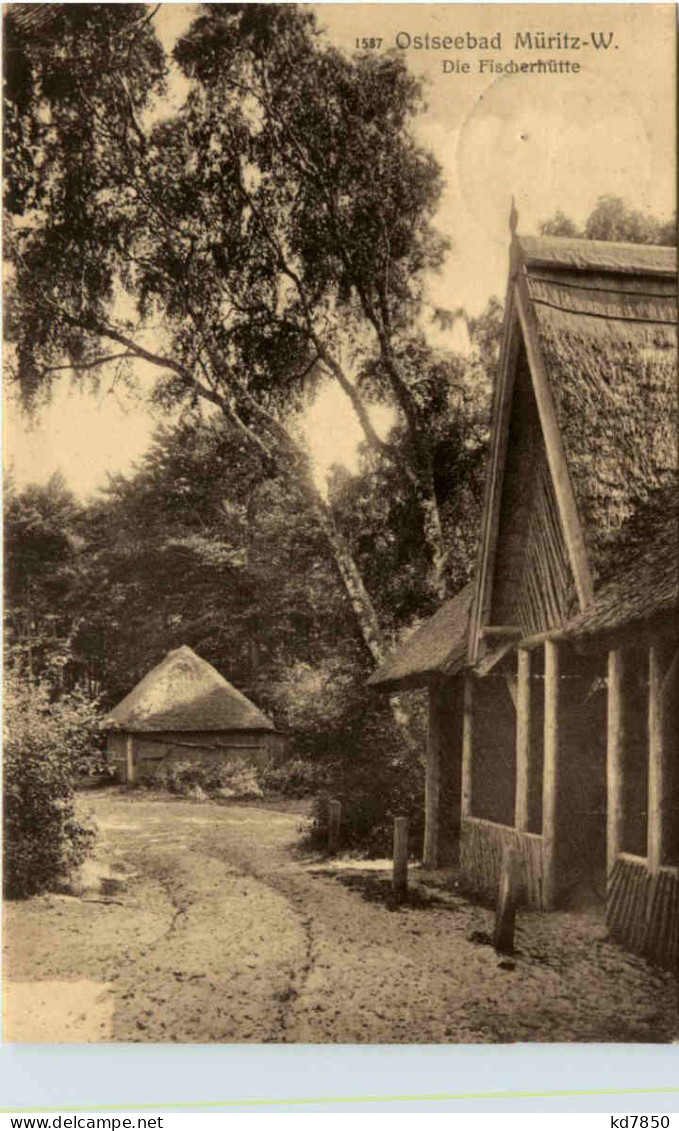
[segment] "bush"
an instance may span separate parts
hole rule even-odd
[[[197,799],[212,797],[240,799],[259,798],[263,793],[258,777],[257,766],[242,759],[209,760],[184,759],[160,763],[152,773],[145,776],[142,784],[150,788],[157,788],[179,796]]]
[[[322,850],[327,842],[329,797],[338,798],[342,804],[342,844],[349,850],[372,856],[388,855],[392,852],[393,818],[397,815],[408,816],[411,842],[415,850],[422,842],[424,819],[424,768],[422,758],[426,744],[426,698],[415,692],[401,698],[402,713],[408,718],[407,738],[396,724],[389,702],[366,687],[367,672],[363,663],[334,657],[314,668],[300,663],[284,673],[272,690],[277,706],[288,726],[295,731],[297,757],[278,768],[282,781],[290,780],[291,790],[301,782],[307,796],[319,793],[305,837],[310,846]]]
[[[410,754],[391,761],[375,758],[371,761],[366,759],[372,771],[374,787],[369,789],[365,782],[365,766],[354,763],[345,779],[344,786],[331,792],[324,791],[315,798],[310,821],[305,831],[305,842],[312,848],[322,851],[327,847],[329,822],[329,802],[332,796],[340,800],[342,807],[341,841],[343,849],[370,857],[390,857],[393,849],[393,824],[395,816],[406,816],[408,820],[410,849],[415,855],[421,845],[424,831],[424,775],[419,760]]]
[[[264,767],[260,775],[260,781],[265,793],[291,798],[303,798],[314,796],[328,785],[329,777],[328,768],[323,764],[298,757],[294,757],[280,763],[271,763]]]
[[[77,819],[74,802],[74,777],[89,746],[98,736],[99,720],[96,707],[79,692],[64,695],[53,701],[54,689],[47,680],[32,682],[19,671],[11,669],[6,672],[4,703],[4,863],[3,884],[5,895],[11,898],[25,897],[60,886],[93,849],[94,830]]]

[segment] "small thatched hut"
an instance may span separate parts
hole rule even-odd
[[[465,660],[457,662],[455,697],[464,682],[463,707],[450,724],[460,738],[460,861],[465,880],[490,894],[497,890],[503,852],[511,846],[522,859],[527,899],[544,910],[602,893],[612,934],[631,948],[672,966],[679,950],[679,784],[676,699],[679,590],[677,547],[677,251],[669,248],[513,236],[500,368],[494,398],[485,500]],[[409,641],[371,679],[393,691],[413,683],[407,667]],[[450,813],[437,814],[436,766],[428,768],[430,827],[451,823]],[[418,668],[425,674],[432,666],[421,654],[434,621],[418,630]],[[441,741],[429,742],[429,760],[438,759]],[[452,631],[448,644],[458,655],[460,636]]]
[[[199,657],[186,645],[168,653],[109,714],[108,752],[122,781],[131,783],[151,772],[162,762],[235,758],[261,762],[278,751],[283,740],[267,717],[208,663]]]

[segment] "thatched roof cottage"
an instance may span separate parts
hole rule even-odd
[[[468,624],[456,618],[449,640],[451,659],[432,666],[425,657],[429,637],[435,657],[443,652],[434,617],[372,676],[372,684],[392,690],[412,685],[418,671],[430,691],[432,725],[428,753],[427,842],[435,858],[439,828],[459,823],[460,866],[469,883],[496,892],[503,853],[510,845],[520,852],[529,903],[546,909],[599,893],[606,899],[610,929],[625,944],[666,964],[676,963],[679,931],[679,774],[677,770],[676,685],[679,590],[677,547],[677,320],[676,251],[670,248],[513,236],[500,370],[492,412],[490,449],[480,547]],[[459,777],[460,819],[438,809],[441,760],[453,753],[445,772]],[[439,707],[447,670],[458,701],[463,683],[463,708],[442,718]]]
[[[109,714],[108,751],[122,781],[131,783],[149,773],[161,762],[232,757],[261,760],[277,749],[281,740],[270,719],[187,645],[168,653]]]

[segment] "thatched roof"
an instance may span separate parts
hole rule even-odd
[[[649,516],[645,524],[646,536],[642,544],[635,540],[635,553],[621,556],[618,567],[597,591],[590,607],[570,621],[566,626],[568,637],[585,644],[591,638],[614,632],[628,634],[649,627],[676,632],[679,609],[679,523],[675,499],[675,507],[668,508],[663,515]]]
[[[208,663],[195,654],[189,647],[184,646],[168,653],[111,712],[108,720],[113,728],[133,732],[186,732],[247,730],[274,731],[273,723]]]
[[[538,267],[570,269],[582,272],[607,272],[623,275],[641,275],[666,277],[676,271],[677,261],[676,249],[672,247],[620,242],[586,240],[575,238],[517,235],[516,240],[523,261],[529,268]]]
[[[673,248],[555,239],[523,238],[517,240],[516,258],[522,265],[537,324],[538,334],[580,517],[593,579],[606,573],[617,552],[618,537],[631,516],[657,491],[673,479],[677,466],[677,254]]]
[[[461,670],[467,660],[469,619],[474,589],[471,582],[453,598],[445,602],[438,611],[411,634],[373,674],[368,681],[369,685],[388,691],[426,686],[441,677],[449,677]]]

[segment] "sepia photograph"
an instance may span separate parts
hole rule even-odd
[[[676,12],[674,4],[10,3],[3,5],[4,276],[3,1039],[5,1043],[464,1045],[679,1042],[679,899]]]

